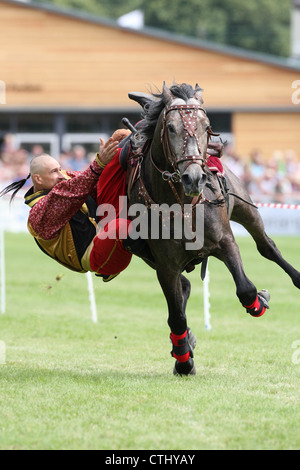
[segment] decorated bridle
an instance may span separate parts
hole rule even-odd
[[[199,110],[203,111],[206,115],[206,110],[200,105],[187,105],[173,105],[164,109],[161,137],[161,141],[163,148],[164,155],[168,163],[170,163],[174,170],[174,174],[167,171],[162,170],[154,163],[151,152],[151,161],[155,168],[161,173],[164,180],[169,181],[170,180],[175,183],[181,181],[181,174],[177,165],[182,162],[199,163],[204,171],[207,161],[207,146],[206,146],[204,154],[202,154],[199,141],[196,133],[197,127],[197,115]],[[167,115],[173,111],[179,111],[185,131],[185,134],[181,156],[178,160],[171,147],[170,138],[167,128]],[[196,141],[199,154],[197,155],[185,155],[187,145],[188,137],[194,138]],[[211,136],[216,134],[213,133],[210,127],[207,128],[207,145]]]

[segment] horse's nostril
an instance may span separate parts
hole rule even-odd
[[[192,182],[192,181],[189,175],[187,174],[183,174],[182,177],[182,183],[186,186],[191,186]]]

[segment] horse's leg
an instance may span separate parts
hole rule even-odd
[[[251,315],[257,317],[262,315],[268,307],[267,298],[267,294],[257,293],[257,290],[253,283],[249,280],[244,271],[243,265],[238,246],[231,232],[227,232],[219,244],[219,249],[213,254],[224,262],[232,275],[236,285],[236,293],[241,303]]]
[[[183,299],[183,311],[185,312],[188,300],[190,296],[191,288],[191,284],[190,282],[185,276],[181,275],[180,280],[181,280]]]
[[[187,302],[190,296],[191,288],[191,284],[190,282],[185,276],[181,275],[181,280],[183,296],[183,311],[186,312],[186,310]],[[197,340],[196,336],[194,335],[189,327],[187,327],[188,341],[193,350],[194,350],[196,346]]]
[[[180,272],[176,272],[169,270],[166,266],[157,268],[157,276],[167,301],[169,314],[168,319],[168,323],[171,330],[171,334],[170,336],[173,346],[172,355],[176,360],[174,372],[181,375],[195,374],[195,369],[193,359],[193,350],[189,343],[189,337],[185,312],[186,305],[190,292],[190,288],[189,281],[182,276]]]
[[[300,273],[290,264],[283,258],[279,250],[273,240],[265,233],[263,220],[258,210],[246,204],[236,203],[232,213],[231,220],[233,220],[244,226],[256,242],[257,248],[260,254],[266,258],[278,264],[290,277],[297,288],[300,288]]]

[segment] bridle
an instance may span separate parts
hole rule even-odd
[[[207,161],[207,147],[205,149],[204,154],[202,154],[198,137],[196,133],[197,127],[197,115],[199,110],[204,112],[206,115],[206,110],[200,105],[187,105],[173,105],[166,108],[163,113],[163,120],[161,134],[161,141],[163,149],[163,152],[167,162],[171,165],[174,171],[173,173],[160,169],[153,160],[152,151],[150,151],[150,156],[152,164],[162,175],[162,178],[166,181],[170,180],[175,183],[181,181],[181,174],[177,164],[184,162],[188,162],[188,166],[193,163],[198,163],[204,171]],[[173,111],[178,111],[181,117],[185,132],[181,156],[178,160],[171,147],[170,138],[167,128],[167,115]],[[188,137],[195,138],[198,150],[198,155],[185,155],[188,139]],[[207,130],[207,145],[208,145],[209,140],[211,135],[215,135],[209,126]]]
[[[159,168],[153,159],[152,147],[153,141],[151,142],[149,151],[151,163],[154,167],[162,176],[163,180],[167,182],[172,191],[176,201],[181,207],[183,220],[185,218],[184,201],[176,189],[175,184],[181,182],[182,176],[177,165],[182,162],[188,162],[188,166],[193,163],[198,163],[204,171],[207,161],[207,148],[211,135],[219,135],[213,133],[210,127],[206,130],[207,134],[207,144],[204,153],[202,154],[196,132],[197,128],[197,115],[199,110],[203,111],[206,115],[205,109],[199,105],[174,105],[167,108],[163,111],[163,120],[161,134],[161,142],[164,155],[169,167],[171,166],[174,171],[163,170]],[[173,111],[179,111],[184,127],[186,133],[184,139],[181,157],[177,160],[170,143],[170,138],[167,129],[167,115]],[[143,181],[141,174],[141,163],[147,148],[145,148],[138,153],[141,159],[139,165],[139,174],[138,178],[139,184],[139,199],[143,199],[146,207],[150,209],[157,206],[151,197]],[[188,138],[189,136],[196,139],[199,155],[185,155]],[[194,196],[190,204],[193,212],[197,206],[206,202],[211,202],[202,193],[198,196]],[[201,250],[198,250],[198,257],[202,256]]]

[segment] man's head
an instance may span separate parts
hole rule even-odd
[[[35,157],[31,160],[30,167],[30,173],[34,186],[35,191],[42,190],[46,190],[50,191],[55,185],[66,178],[61,171],[61,167],[58,161],[54,159],[54,158],[47,154],[42,154]]]

